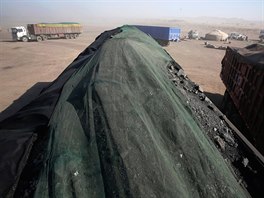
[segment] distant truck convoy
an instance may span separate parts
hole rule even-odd
[[[264,45],[260,44],[253,44],[243,48],[227,47],[225,56],[222,61],[221,79],[226,87],[226,89],[223,100],[222,107],[223,112],[244,134],[259,150],[264,155],[264,93]]]
[[[41,41],[53,38],[59,38],[74,39],[78,37],[81,33],[82,29],[81,25],[78,23],[64,22],[66,23],[44,23],[32,24],[28,24],[26,28],[22,26],[14,27],[11,28],[12,34],[12,40],[27,42],[31,40],[34,41]]]
[[[168,27],[152,26],[134,25],[137,28],[143,32],[149,35],[156,40],[159,44],[163,46],[168,45],[170,41],[179,41],[180,39],[180,34],[181,30],[178,28]]]

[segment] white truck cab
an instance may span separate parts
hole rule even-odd
[[[13,27],[11,28],[12,34],[12,38],[13,40],[27,42],[29,40],[29,36],[26,28],[22,26],[17,26],[19,27]]]

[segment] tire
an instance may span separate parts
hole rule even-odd
[[[42,41],[42,37],[41,36],[37,36],[36,38],[38,42]]]
[[[68,34],[66,34],[65,37],[66,39],[70,39],[70,35]]]
[[[45,35],[43,35],[41,36],[43,41],[48,39],[49,38]]]
[[[23,36],[22,39],[23,42],[28,42],[28,40],[29,40],[27,36]]]
[[[71,39],[75,39],[74,35],[72,33],[70,36]]]

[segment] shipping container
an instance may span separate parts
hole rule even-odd
[[[223,104],[223,111],[232,116],[232,112],[228,112],[227,104],[230,103],[229,99],[231,100],[234,106],[245,125],[248,130],[248,134],[246,134],[250,140],[252,140],[256,147],[263,153],[264,153],[264,93],[264,46],[259,44],[254,44],[244,48],[234,48],[228,47],[225,55],[222,62],[221,78],[226,87],[226,91]]]
[[[170,41],[179,41],[180,39],[180,29],[178,28],[174,28],[170,27],[169,38]]]
[[[156,40],[162,45],[168,45],[169,43],[169,41],[179,41],[180,39],[180,29],[178,28],[168,27],[152,26],[134,25],[137,28],[143,32],[149,35]]]

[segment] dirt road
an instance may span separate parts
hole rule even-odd
[[[63,39],[59,40],[50,40],[42,42],[30,42],[26,43],[20,42],[9,42],[5,41],[0,43],[0,97],[0,111],[3,111],[38,82],[51,82],[73,61],[78,54],[94,41],[94,40],[102,31],[93,31],[95,32],[84,33],[78,38],[75,40],[67,40]],[[220,50],[205,48],[204,41],[196,40],[188,40],[177,43],[171,43],[168,47],[164,47],[168,52],[183,68],[191,80],[201,85],[205,92],[207,92],[210,97],[220,96],[223,95],[225,88],[219,76],[221,68],[221,61],[225,52],[224,50]],[[231,44],[235,46],[244,46],[250,44],[247,42],[238,41]],[[223,45],[223,42],[209,42],[218,45]],[[215,103],[220,98],[216,97]]]

